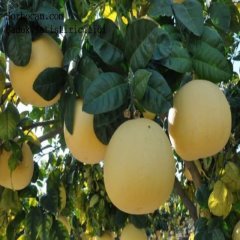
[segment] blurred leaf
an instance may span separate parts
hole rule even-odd
[[[105,72],[107,73],[102,73],[98,76],[96,80],[92,82],[84,96],[83,106],[83,110],[89,113],[94,114],[98,114],[114,110],[120,106],[127,100],[128,84],[121,75],[113,72]]]
[[[186,28],[197,36],[201,36],[201,35],[203,31],[203,10],[200,2],[196,0],[186,0],[182,2],[184,3],[173,3],[173,9],[176,20],[183,24]]]
[[[19,66],[23,66],[27,65],[30,59],[31,54],[32,42],[30,28],[26,19],[22,18],[18,21],[18,22],[16,26],[14,28],[10,28],[9,31],[10,32],[7,38],[6,51],[6,55],[12,60],[15,65]]]
[[[12,142],[11,145],[11,150],[12,152],[8,160],[8,166],[10,170],[10,172],[14,171],[21,161],[22,159],[22,150],[20,146],[16,143]]]
[[[155,70],[150,70],[149,68],[149,70],[152,74],[148,82],[148,86],[146,90],[145,94],[141,102],[144,108],[151,112],[159,114],[163,114],[167,112],[171,106],[172,95],[171,90],[163,76]]]
[[[200,186],[197,190],[195,194],[196,199],[200,206],[206,208],[208,208],[208,200],[210,193],[209,188],[208,190],[208,186],[207,186],[203,184],[203,185]]]
[[[60,221],[55,221],[57,220],[53,221],[52,227],[50,233],[49,238],[52,240],[60,240],[58,239],[65,240],[69,240],[69,235],[67,230],[64,226]]]
[[[151,77],[152,73],[144,69],[139,69],[134,73],[133,84],[133,93],[134,97],[140,101],[143,98],[147,88],[149,79]]]
[[[229,28],[230,28],[231,16],[231,12],[229,6],[223,2],[212,2],[210,6],[209,13],[210,11],[210,18],[214,25],[222,30],[226,32],[228,32]]]
[[[171,53],[170,54],[167,58],[162,60],[161,63],[164,66],[177,72],[183,73],[190,72],[192,68],[192,61],[187,49],[182,46],[181,42],[175,41],[174,41]]]
[[[18,122],[20,121],[20,117],[19,113],[17,109],[12,103],[8,103],[7,107],[6,108],[3,112],[0,113],[0,138],[5,141],[8,140],[12,139],[15,137],[17,129]]]
[[[156,18],[160,16],[166,16],[171,17],[173,14],[171,6],[171,1],[169,0],[153,0],[151,1],[150,2],[150,6],[148,11],[148,15],[151,17],[155,17]]]
[[[53,99],[60,91],[63,87],[67,79],[67,73],[64,69],[56,67],[54,68],[47,68],[40,73],[37,78],[33,84],[33,89],[42,97],[46,100],[49,101]]]

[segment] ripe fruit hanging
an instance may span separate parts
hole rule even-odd
[[[47,101],[41,97],[38,93],[33,90],[33,84],[37,77],[41,72],[47,68],[56,67],[62,67],[63,55],[61,50],[58,45],[50,36],[46,34],[42,34],[38,39],[32,42],[32,48],[31,57],[29,63],[25,66],[19,66],[15,65],[12,61],[10,61],[9,68],[10,79],[14,90],[24,104],[31,104],[38,107],[44,107],[52,105],[56,103],[60,97],[59,93],[53,100]]]
[[[78,160],[84,163],[90,164],[94,164],[100,162],[104,158],[106,147],[106,145],[102,144],[96,136],[94,131],[93,120],[93,115],[87,113],[82,111],[83,102],[80,99],[76,101],[75,110],[74,125],[73,130],[73,134],[70,134],[64,123],[64,136],[67,146],[74,157]]]
[[[123,229],[121,235],[120,240],[147,240],[147,236],[145,230],[143,229],[136,228],[134,225],[129,223],[129,224],[126,225]]]
[[[175,165],[173,157],[173,153],[168,138],[160,126],[152,120],[142,118],[138,119],[130,120],[122,124],[115,132],[108,145],[104,161],[104,179],[105,187],[109,197],[113,204],[121,210],[131,214],[144,214],[153,212],[155,210],[168,199],[173,187],[175,176]]]
[[[239,240],[240,238],[240,221],[235,225],[232,235],[232,240]]]
[[[223,149],[229,139],[231,131],[231,113],[229,104],[223,92],[212,82],[204,80],[193,80],[182,87],[176,94],[174,98],[173,108],[170,109],[168,117],[169,134],[172,145],[178,154],[185,160],[191,161],[196,159],[208,157],[214,155]]]
[[[114,240],[114,238],[112,234],[108,232],[104,232],[106,233],[102,233],[104,234],[100,236],[96,236],[91,239],[93,240]]]
[[[8,167],[8,160],[11,154],[11,152],[6,152],[8,151],[3,150],[0,156],[0,185],[6,188],[12,189],[15,190],[20,190],[26,187],[30,184],[33,175],[34,167],[33,156],[30,147],[25,142],[22,147],[22,160],[16,168],[17,169],[13,170],[12,175]]]

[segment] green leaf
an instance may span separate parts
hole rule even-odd
[[[8,166],[11,172],[14,171],[21,161],[22,159],[22,150],[20,146],[17,143],[13,142],[11,144],[11,149],[12,153],[9,158],[8,161]]]
[[[45,16],[43,17],[39,17],[37,23],[48,32],[57,33],[62,33],[64,22],[64,16],[59,10],[52,6],[49,2],[45,1],[41,1],[36,13],[37,16]]]
[[[98,203],[99,199],[99,195],[98,194],[94,194],[91,198],[89,204],[89,208],[92,208],[93,207]]]
[[[63,87],[67,79],[67,73],[64,69],[56,67],[52,68],[47,68],[40,73],[35,81],[33,85],[33,89],[41,96],[46,100],[49,101],[53,99],[60,91]]]
[[[14,219],[8,224],[6,231],[6,235],[8,240],[13,240],[17,239],[16,235],[18,231],[21,226],[21,221],[22,223],[25,218],[25,211],[22,211],[18,212]]]
[[[27,238],[32,239],[36,239],[41,225],[42,215],[42,211],[37,207],[31,207],[29,211],[26,216],[25,221],[25,233],[27,237]]]
[[[212,240],[216,240],[214,239],[221,240],[225,240],[224,234],[223,233],[220,229],[216,228],[216,229],[211,230]]]
[[[190,72],[192,68],[192,61],[190,56],[186,48],[184,48],[180,42],[174,41],[172,49],[172,51],[170,54],[170,56],[163,60],[161,62],[162,65],[177,72],[183,73]]]
[[[85,94],[85,93],[92,82],[94,80],[98,77],[99,73],[99,71],[96,65],[92,59],[88,57],[83,57],[85,58],[82,58],[78,66],[78,72],[74,78],[74,83],[77,94],[78,92],[79,97],[83,98]]]
[[[130,215],[129,218],[130,222],[134,224],[137,228],[147,228],[149,223],[148,215]]]
[[[124,117],[123,113],[127,106],[123,105],[121,107],[117,109],[110,112],[99,114],[94,115],[94,129],[95,133],[98,138],[102,143],[107,145],[116,129],[126,120]]]
[[[171,103],[172,95],[171,90],[163,76],[155,70],[150,70],[149,68],[149,70],[152,74],[148,82],[148,86],[146,90],[145,94],[141,102],[145,109],[158,114],[163,114],[167,112],[171,107]]]
[[[163,49],[166,44],[166,32],[161,29],[157,23],[151,20],[147,19],[138,19],[128,26],[125,40],[126,44],[125,49],[125,54],[130,63],[132,70],[135,71],[140,68],[145,68],[148,63],[154,55],[155,58],[161,58],[170,51],[168,50],[165,52]]]
[[[197,36],[201,36],[201,35],[203,31],[203,25],[204,21],[203,16],[203,10],[201,4],[198,0],[186,0],[182,3],[173,3],[173,9],[176,20],[186,27],[188,30]]]
[[[21,204],[19,200],[18,193],[17,191],[14,191],[10,189],[5,188],[2,193],[1,195],[0,204],[0,209],[2,209],[6,211],[9,211],[11,209],[12,212],[18,212],[21,208]]]
[[[65,95],[64,112],[64,122],[69,133],[72,134],[73,132],[74,119],[75,105],[76,99],[75,95],[71,94],[67,94]]]
[[[208,200],[210,193],[210,192],[207,186],[203,184],[203,185],[200,186],[197,190],[195,194],[196,199],[200,206],[204,208],[208,208]]]
[[[123,60],[124,57],[123,52],[121,48],[121,38],[122,40],[121,34],[117,27],[111,20],[107,19],[98,19],[90,26],[89,33],[89,41],[91,45],[92,45],[94,50],[103,61],[107,64],[111,65],[115,65]]]
[[[20,120],[20,116],[17,109],[12,103],[8,103],[7,108],[1,113],[0,114],[0,138],[5,141],[8,140],[12,139],[16,136],[17,128],[17,124],[18,124]]]
[[[148,11],[148,16],[156,18],[162,16],[166,16],[171,17],[173,14],[171,6],[171,1],[169,0],[152,0],[151,2],[150,0],[150,5]]]
[[[116,73],[112,72],[106,72],[108,73],[103,73],[98,76],[96,80],[92,82],[84,96],[83,110],[89,113],[94,114],[98,114],[110,111],[116,109],[124,103],[127,99],[128,87],[128,83],[124,82],[124,78],[120,75]]]
[[[58,239],[65,240],[69,240],[69,235],[67,230],[63,224],[59,221],[55,221],[57,220],[53,221],[53,222],[50,234],[49,239],[54,240],[60,240]]]
[[[19,66],[23,66],[27,65],[29,61],[31,56],[32,42],[30,28],[26,19],[22,18],[18,22],[15,27],[13,27],[9,29],[9,34],[7,38],[6,51],[6,55],[12,60],[14,64]]]
[[[213,82],[217,83],[223,81],[227,81],[231,78],[232,72],[232,68],[231,64],[227,59],[219,50],[214,47],[203,41],[197,40],[198,41],[193,41],[190,45],[190,50],[193,56],[192,55],[193,63],[193,67],[196,74],[199,78],[206,79]]]
[[[70,62],[70,61],[74,60],[78,57],[80,53],[81,47],[82,38],[80,34],[77,33],[73,33],[75,34],[71,34],[68,38],[67,36],[66,44],[66,48],[64,54],[64,61],[63,59],[64,65],[68,65]]]
[[[230,28],[231,16],[231,12],[230,7],[226,4],[222,2],[212,2],[210,6],[209,13],[210,11],[210,18],[213,24],[220,29],[226,32],[228,32],[229,28]]]
[[[136,99],[140,101],[143,98],[146,91],[149,79],[151,77],[152,73],[144,69],[140,69],[135,72],[133,80],[133,94]]]
[[[41,221],[42,219],[41,224],[39,229],[39,233],[38,235],[40,239],[41,240],[43,240],[48,239],[52,225],[52,217],[46,213],[43,213],[42,216]]]

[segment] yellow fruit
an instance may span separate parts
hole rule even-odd
[[[78,99],[76,102],[75,109],[74,123],[73,134],[71,135],[66,128],[64,124],[64,136],[67,146],[74,157],[78,160],[85,163],[90,164],[94,164],[100,162],[104,158],[106,147],[106,145],[102,144],[95,134],[93,124],[93,115],[87,113],[82,111],[83,101]]]
[[[107,148],[104,164],[104,181],[106,190],[110,199],[114,205],[123,211],[132,214],[144,214],[153,212],[155,210],[168,199],[173,188],[175,176],[175,164],[170,143],[165,133],[158,124],[151,120],[141,118],[127,121],[118,128],[113,135]]]
[[[182,87],[176,94],[174,98],[173,108],[170,109],[168,117],[169,133],[170,139],[173,147],[180,156],[185,160],[191,161],[207,157],[214,155],[223,149],[229,139],[231,131],[231,113],[229,104],[225,96],[218,86],[209,81],[203,80],[193,80]]]
[[[231,162],[228,162],[225,167],[223,174],[222,178],[221,176],[222,183],[223,181],[230,191],[231,190],[233,192],[240,190],[240,172],[238,167],[235,163]]]
[[[231,210],[233,201],[233,197],[231,192],[230,192],[222,181],[218,180],[214,185],[213,191],[212,192],[209,197],[208,202],[208,206],[211,213],[216,216],[223,217],[225,218],[229,213]]]
[[[232,240],[240,240],[240,221],[235,225],[232,235]]]
[[[24,104],[31,104],[38,107],[44,107],[52,105],[56,103],[60,97],[60,93],[53,99],[49,101],[44,100],[38,93],[33,90],[33,84],[39,74],[44,70],[49,67],[61,67],[63,60],[63,55],[60,48],[57,44],[51,37],[46,34],[44,34],[32,43],[32,50],[31,57],[29,63],[25,66],[19,66],[15,65],[12,61],[10,61],[9,68],[10,79],[14,90]]]
[[[145,109],[145,112],[143,112],[144,119],[145,118],[152,120],[155,119],[156,115],[155,113],[150,112],[146,110]]]
[[[93,239],[91,240],[114,240],[114,238],[112,234],[113,233],[106,232],[101,236],[97,236],[93,237]]]
[[[127,224],[123,229],[121,235],[120,240],[147,240],[147,236],[145,231],[146,230],[137,228],[132,224]]]
[[[23,156],[22,160],[16,168],[12,173],[12,176],[8,166],[8,160],[11,154],[11,152],[6,152],[8,151],[3,150],[0,156],[0,185],[6,188],[17,190],[20,190],[24,188],[30,184],[33,175],[34,167],[33,156],[30,148],[25,142],[22,147],[22,152]]]

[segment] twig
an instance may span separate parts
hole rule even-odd
[[[21,129],[25,130],[32,129],[38,127],[43,127],[49,125],[54,124],[59,122],[59,120],[47,120],[49,121],[35,122],[28,126],[25,126]]]
[[[62,127],[58,127],[60,128],[57,128],[52,131],[51,131],[40,137],[39,136],[39,140],[42,144],[42,142],[51,138],[52,138],[58,134],[61,134],[62,132]]]
[[[194,184],[197,190],[202,184],[201,176],[196,166],[193,162],[185,161],[185,165],[190,172],[193,179]]]
[[[188,197],[185,192],[177,178],[175,178],[174,191],[174,192],[180,196],[183,202],[183,203],[189,211],[190,215],[195,222],[198,218],[197,216],[197,212],[196,208],[192,202]]]

